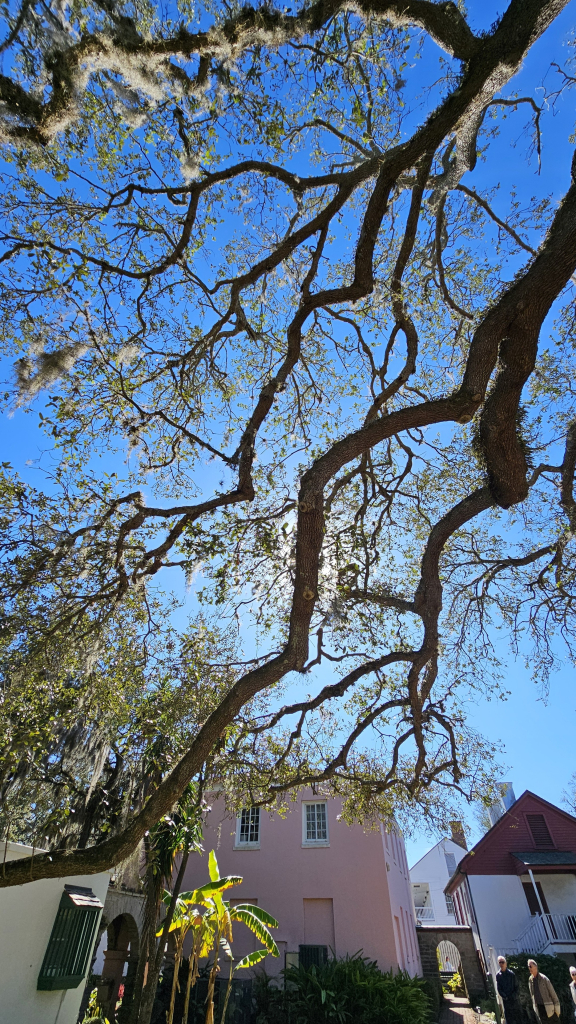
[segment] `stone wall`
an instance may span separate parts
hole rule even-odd
[[[423,976],[439,980],[439,969],[436,951],[439,943],[444,940],[452,942],[459,950],[461,958],[461,969],[470,1001],[473,1006],[481,999],[486,998],[487,992],[486,981],[475,946],[472,931],[469,926],[421,926],[416,929],[421,957]]]

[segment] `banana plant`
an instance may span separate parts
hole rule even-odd
[[[220,892],[214,892],[210,898],[213,907],[207,911],[213,920],[215,933],[214,950],[214,959],[209,978],[205,1024],[214,1024],[214,991],[220,950],[221,946],[228,956],[230,963],[230,970],[221,1023],[224,1024],[234,973],[239,969],[254,966],[270,953],[274,956],[279,956],[279,951],[269,929],[278,927],[278,922],[263,909],[251,904],[239,904],[233,907],[223,899]],[[244,924],[256,935],[265,948],[256,951],[243,958],[233,971],[233,955],[229,944],[233,941],[232,924],[235,920]],[[209,859],[209,873],[211,879],[217,879],[219,875],[218,863],[214,851],[210,852]]]
[[[223,1011],[220,1024],[224,1024],[234,975],[238,970],[254,966],[270,954],[276,957],[280,954],[269,929],[278,927],[278,922],[261,908],[251,904],[239,904],[233,907],[221,896],[225,890],[242,882],[242,876],[226,876],[221,879],[215,854],[212,850],[209,856],[210,882],[195,890],[181,893],[178,899],[170,929],[175,934],[176,944],[175,969],[167,1024],[172,1024],[178,979],[178,971],[187,934],[192,930],[193,938],[189,963],[183,1021],[187,1024],[191,989],[198,979],[199,961],[214,954],[208,982],[205,1024],[214,1024],[214,993],[221,949],[229,957],[230,970]],[[233,956],[230,944],[233,940],[232,927],[233,922],[242,922],[256,935],[263,947],[246,956],[233,969]],[[164,901],[169,902],[170,894],[165,892]]]
[[[264,948],[256,950],[242,958],[233,969],[233,956],[229,946],[226,950],[229,956],[230,964],[229,976],[222,1015],[220,1024],[224,1024],[232,985],[233,975],[239,970],[252,967],[261,962],[269,953],[277,957],[279,953],[277,946],[268,929],[278,927],[278,922],[270,915],[261,908],[251,904],[239,904],[232,908],[228,905],[228,910],[231,922],[239,921],[245,924],[264,945]]]
[[[169,932],[173,933],[176,943],[175,966],[167,1024],[172,1024],[178,980],[179,968],[182,957],[185,938],[190,930],[194,929],[194,935],[188,973],[185,1009],[183,1020],[187,1020],[190,991],[198,976],[198,962],[200,958],[209,956],[214,944],[214,927],[210,913],[212,906],[211,897],[217,894],[221,899],[221,893],[228,888],[241,883],[242,876],[227,876],[223,878],[213,878],[203,886],[195,890],[181,893],[176,902]],[[170,905],[171,893],[166,890],[163,897],[164,905]],[[201,907],[207,908],[207,913],[202,914]],[[163,924],[157,934],[161,935],[163,931]]]
[[[214,944],[214,934],[210,920],[206,917],[200,915],[195,921],[192,947],[190,955],[183,1016],[183,1023],[187,1024],[191,991],[199,976],[199,959],[209,956]]]

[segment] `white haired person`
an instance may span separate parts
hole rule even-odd
[[[576,1019],[576,969],[575,965],[570,967],[571,982],[569,987],[574,1005],[574,1014]]]
[[[560,1019],[560,1004],[556,993],[549,979],[538,970],[538,964],[532,959],[528,959],[528,967],[530,972],[529,983],[530,994],[537,1019],[544,1022]]]
[[[506,958],[502,954],[498,958],[499,970],[496,976],[496,983],[499,996],[501,997],[504,1009],[506,1024],[521,1024],[522,1018],[519,997],[519,989],[518,980],[513,970],[508,968]]]

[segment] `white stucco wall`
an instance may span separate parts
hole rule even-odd
[[[469,875],[468,879],[480,934],[480,938],[485,959],[488,964],[488,947],[492,945],[497,955],[511,951],[512,944],[529,922],[531,918],[529,909],[520,878],[514,875]]]
[[[104,904],[111,872],[97,874],[40,880],[23,885],[0,889],[0,1024],[75,1024],[84,988],[83,983],[76,989],[51,992],[36,990],[37,980],[65,884],[90,887]],[[29,856],[32,852],[30,847],[9,842],[6,852],[6,860]]]
[[[449,880],[450,876],[446,862],[445,853],[454,854],[456,866],[466,854],[465,850],[450,839],[444,839],[439,842],[420,859],[410,870],[410,877],[411,883],[429,883],[431,903],[434,911],[434,921],[423,921],[423,923],[446,925],[454,925],[456,921],[455,916],[448,913],[445,898],[444,889]]]
[[[468,879],[476,913],[484,956],[488,958],[488,947],[492,945],[497,955],[510,951],[514,942],[532,920],[521,882],[530,882],[529,876],[499,875],[469,875]],[[539,874],[535,871],[534,880],[541,883],[550,914],[576,914],[576,877],[566,874]]]
[[[576,914],[576,876],[565,874],[550,874],[533,872],[535,880],[540,883],[551,914]],[[528,881],[528,875],[524,880]]]

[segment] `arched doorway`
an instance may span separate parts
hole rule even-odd
[[[131,914],[123,913],[114,918],[106,927],[106,944],[101,944],[98,954],[103,956],[103,963],[101,969],[101,978],[98,984],[98,1004],[111,1024],[125,1024],[129,1019],[139,948],[139,936],[137,924]],[[116,1004],[122,996],[122,1004],[116,1012]]]
[[[473,1005],[487,996],[486,972],[475,944],[471,928],[467,926],[451,925],[449,926],[421,926],[416,928],[424,976],[435,980],[438,985],[441,977],[439,962],[440,949],[459,957],[459,969],[468,997]],[[456,950],[455,954],[452,947]]]
[[[460,952],[456,945],[450,940],[442,939],[437,946],[437,956],[441,977],[446,978],[453,977],[454,973],[459,972],[461,965],[461,959]]]

